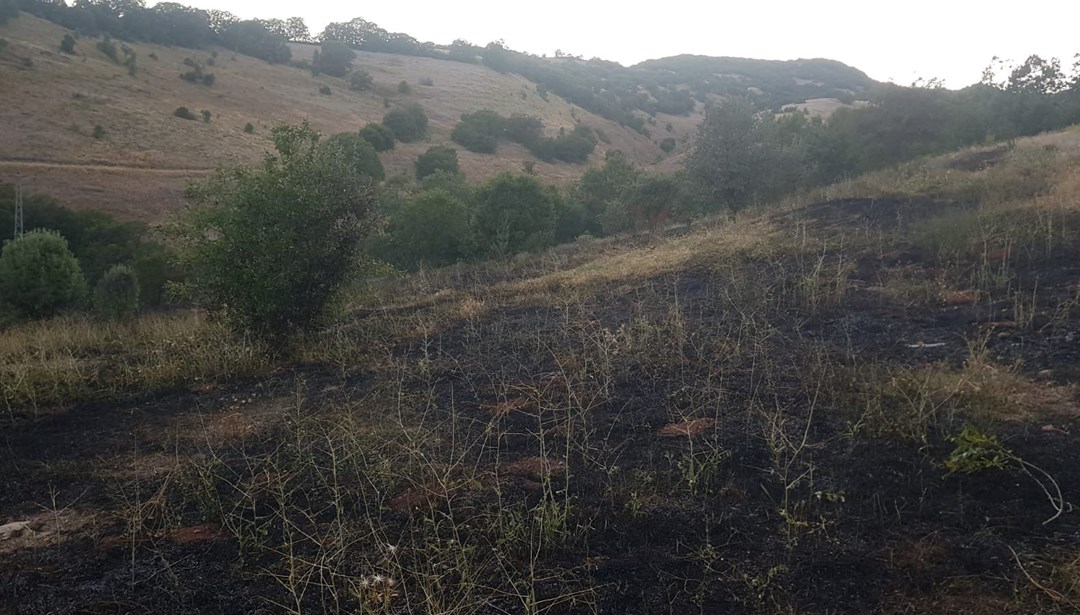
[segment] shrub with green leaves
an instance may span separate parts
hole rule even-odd
[[[71,55],[75,54],[76,39],[69,33],[65,34],[60,44],[60,49],[63,53]]]
[[[368,177],[360,173],[340,148],[323,146],[320,134],[306,123],[299,126],[279,126],[273,132],[276,153],[268,154],[260,167],[241,167],[219,170],[211,179],[192,186],[187,193],[194,203],[169,230],[179,247],[179,264],[190,274],[189,295],[237,331],[280,340],[303,334],[319,324],[333,298],[354,271],[360,255],[360,243],[372,227],[376,206]]]
[[[94,311],[100,317],[107,320],[118,321],[128,319],[134,316],[138,312],[140,286],[138,278],[134,270],[126,265],[116,265],[105,274],[95,287],[93,302]]]
[[[396,265],[413,269],[419,265],[438,266],[450,264],[468,258],[472,249],[472,236],[470,224],[470,210],[466,203],[442,189],[423,191],[407,201],[394,218],[390,227],[388,244],[383,251],[388,259]]]
[[[498,139],[503,136],[506,120],[496,112],[489,110],[482,110],[476,112],[462,115],[460,121],[451,133],[452,140],[470,151],[478,153],[496,153]]]
[[[177,108],[174,112],[174,116],[178,117],[182,119],[191,120],[196,120],[197,116],[186,107],[181,106]]]
[[[64,310],[76,307],[84,300],[86,293],[86,283],[78,262],[69,249],[67,241],[57,233],[49,231],[32,231],[18,239],[5,243],[0,254],[0,299],[22,317],[39,318],[52,316]]]
[[[244,129],[243,129],[246,134],[253,134],[255,130],[255,126],[251,123],[249,122],[245,124]]]
[[[388,151],[394,148],[396,138],[393,131],[384,125],[377,123],[369,123],[359,131],[359,136],[370,144],[378,152]]]
[[[400,94],[406,95],[411,94],[412,90],[408,82],[403,80],[398,85],[397,89]]]
[[[421,180],[439,171],[454,174],[458,172],[458,163],[457,150],[453,148],[445,146],[433,146],[424,153],[419,156],[415,163],[416,178]]]
[[[406,143],[417,141],[427,136],[428,119],[422,107],[418,104],[413,104],[406,107],[388,112],[383,118],[382,124],[392,131],[397,140]]]
[[[372,76],[367,71],[359,68],[350,75],[349,86],[350,90],[357,91],[367,91],[373,89],[374,83]]]
[[[505,173],[497,176],[479,188],[476,194],[475,230],[477,237],[478,246],[483,253],[490,256],[502,256],[518,252],[534,250],[552,245],[555,237],[556,215],[556,203],[551,190],[543,186],[535,177]]]
[[[324,147],[337,149],[345,158],[356,172],[380,182],[385,176],[384,168],[373,146],[359,135],[354,133],[338,133],[328,138],[324,143]]]

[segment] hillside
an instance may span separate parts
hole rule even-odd
[[[25,174],[30,189],[49,193],[75,208],[95,208],[130,218],[153,221],[179,206],[184,183],[219,164],[256,162],[269,145],[269,129],[277,123],[307,120],[325,133],[355,131],[368,122],[379,121],[388,108],[418,101],[431,119],[431,137],[424,143],[402,144],[381,156],[388,172],[411,172],[413,160],[432,144],[450,143],[449,135],[461,114],[486,108],[508,114],[519,113],[541,117],[549,135],[582,124],[601,131],[603,137],[590,163],[602,162],[606,150],[623,150],[636,165],[673,171],[699,122],[704,104],[697,100],[688,116],[657,113],[648,126],[649,137],[573,105],[554,94],[538,95],[536,84],[516,74],[497,72],[483,65],[381,53],[359,52],[353,66],[370,71],[376,83],[375,92],[350,92],[344,80],[266,62],[222,49],[193,50],[136,43],[137,69],[134,77],[95,48],[96,39],[80,39],[74,56],[62,54],[57,47],[66,30],[53,23],[25,14],[0,27],[0,37],[9,42],[0,52],[0,80],[11,95],[0,113],[0,175]],[[779,103],[798,103],[805,99],[852,94],[871,83],[856,70],[821,61],[784,63],[717,59],[716,68],[736,75],[719,83],[757,92]],[[537,174],[554,184],[566,184],[580,175],[586,166],[538,161],[521,145],[504,143],[496,156],[458,151],[462,169],[471,180],[484,180],[501,171],[521,171],[526,160],[534,161]],[[722,96],[727,90],[709,84],[707,59],[696,58],[685,76],[679,72],[688,60],[677,58],[611,72],[612,83],[628,79],[677,87],[683,80],[705,96]],[[211,88],[179,80],[186,57],[205,64],[213,52],[219,54],[211,68],[217,79]],[[210,123],[174,118],[173,111],[180,106],[212,112]],[[293,44],[294,61],[312,57],[316,46]],[[669,156],[660,149],[659,141],[673,136],[679,144]],[[581,70],[601,70],[584,62],[562,58],[550,62],[581,63]],[[411,84],[412,94],[398,94],[397,86],[402,80]],[[256,127],[252,135],[242,130],[249,121]],[[320,86],[329,86],[332,95],[319,94]],[[432,79],[433,86],[419,85],[420,79]],[[97,139],[92,134],[98,125],[104,132]],[[822,82],[835,72],[835,83]]]
[[[582,241],[533,256],[377,280],[356,289],[340,318],[304,342],[297,359],[275,364],[254,341],[232,337],[198,313],[147,314],[134,323],[108,325],[75,317],[27,324],[0,332],[1,415],[0,603],[25,613],[85,610],[139,612],[622,613],[690,612],[756,614],[867,613],[1066,614],[1080,606],[1080,474],[1078,370],[1080,218],[1080,131],[1074,129],[905,164],[828,187],[769,209],[711,220],[666,235]]]

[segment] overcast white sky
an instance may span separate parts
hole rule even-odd
[[[323,0],[179,0],[184,4],[228,10],[244,18],[302,16],[315,34],[327,23],[362,17],[390,31],[407,33],[421,40],[446,44],[459,37],[481,45],[502,38],[512,49],[550,55],[557,49],[577,55],[595,56],[629,65],[647,59],[686,53],[776,59],[824,57],[839,60],[863,70],[873,78],[907,85],[918,76],[944,78],[948,87],[961,87],[976,82],[994,54],[1019,61],[1031,54],[1059,57],[1067,68],[1080,48],[1080,0],[895,0],[888,2],[841,0],[671,1],[547,0],[516,2],[490,0],[386,0],[370,4]]]

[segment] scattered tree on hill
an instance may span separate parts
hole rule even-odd
[[[189,120],[196,120],[197,116],[187,108],[182,106],[177,108],[174,112],[174,116],[184,119]]]
[[[64,53],[71,55],[75,54],[76,40],[70,33],[65,34],[60,44],[60,50]]]
[[[43,230],[34,230],[17,239],[5,243],[0,254],[0,299],[21,316],[27,318],[39,318],[52,316],[64,310],[76,307],[84,300],[86,293],[86,283],[77,260],[69,250],[67,241],[57,233]]]
[[[269,31],[264,24],[257,20],[237,21],[229,25],[220,35],[223,44],[229,48],[244,54],[259,58],[271,63],[287,63],[291,57],[291,51],[284,36]]]
[[[115,265],[99,281],[95,288],[93,301],[94,309],[98,316],[107,320],[117,321],[129,319],[137,313],[139,306],[139,294],[140,288],[138,278],[134,270],[125,265]]]
[[[571,199],[580,206],[584,220],[585,230],[595,236],[602,236],[606,231],[602,217],[608,208],[615,207],[624,202],[629,190],[635,185],[641,172],[634,168],[622,151],[616,150],[608,153],[603,168],[589,168],[582,176],[571,192]]]
[[[384,168],[373,146],[359,135],[354,133],[338,133],[325,140],[324,147],[338,150],[337,155],[343,157],[351,166],[354,172],[368,177],[376,181],[381,181],[385,176]]]
[[[397,89],[400,94],[406,95],[411,94],[412,90],[410,86],[407,81],[403,80],[398,85]]]
[[[194,204],[171,230],[181,249],[180,262],[191,275],[192,296],[238,331],[275,339],[290,338],[318,325],[332,299],[351,274],[359,258],[360,243],[370,230],[376,203],[369,188],[370,178],[358,172],[341,148],[321,146],[319,133],[306,124],[299,126],[280,126],[273,131],[276,153],[268,155],[260,168],[221,169],[212,179],[192,187],[188,193]]]
[[[388,232],[388,244],[380,250],[386,258],[396,265],[408,268],[423,266],[443,266],[468,258],[472,250],[472,243],[469,206],[443,189],[425,190],[409,199],[395,216]]]
[[[396,139],[404,143],[414,142],[424,138],[427,134],[428,119],[422,107],[415,103],[404,108],[390,111],[383,118],[382,124],[392,131]]]
[[[388,151],[394,148],[396,138],[393,131],[382,124],[376,123],[369,123],[359,131],[359,136],[370,144],[376,152]]]
[[[417,179],[422,179],[439,171],[453,174],[458,172],[458,163],[457,150],[453,148],[445,146],[433,146],[424,153],[419,156],[415,163],[415,171]]]
[[[317,52],[313,62],[313,72],[322,73],[335,77],[345,77],[351,69],[351,63],[356,57],[356,53],[345,44],[339,41],[328,40],[322,44],[321,49]]]
[[[473,113],[463,114],[460,121],[455,127],[450,135],[452,140],[470,151],[480,153],[496,153],[498,139],[504,135],[506,121],[502,116],[492,110],[482,110]]]
[[[367,91],[373,89],[374,83],[372,76],[365,70],[361,69],[354,71],[350,77],[350,89],[354,91]]]
[[[475,219],[475,230],[478,248],[484,255],[498,257],[522,251],[531,251],[552,245],[555,239],[556,217],[556,206],[553,194],[534,177],[525,175],[501,174],[478,188],[476,194]]]

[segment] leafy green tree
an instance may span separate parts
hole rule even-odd
[[[60,44],[60,49],[63,53],[71,55],[75,54],[76,40],[70,33],[69,34],[65,34]]]
[[[357,91],[368,91],[374,88],[374,81],[372,76],[365,70],[359,69],[354,71],[350,77],[350,90]]]
[[[543,125],[541,120],[537,117],[519,114],[514,114],[504,120],[504,134],[507,139],[527,146],[538,141],[543,135]]]
[[[281,340],[315,328],[334,296],[353,272],[359,256],[360,243],[370,230],[376,206],[368,177],[360,173],[341,148],[321,146],[319,133],[306,124],[299,126],[279,126],[273,132],[276,153],[268,154],[261,167],[221,169],[212,178],[188,189],[194,203],[170,230],[180,249],[179,263],[190,272],[192,296],[238,331]]]
[[[761,169],[763,161],[757,130],[756,110],[748,101],[734,100],[719,106],[710,107],[701,125],[695,146],[687,162],[688,173],[702,194],[709,202],[708,209],[713,210],[724,207],[734,210],[744,207],[754,195],[755,176]]]
[[[338,149],[340,153],[352,166],[356,172],[380,182],[385,176],[384,168],[376,151],[370,143],[359,135],[354,133],[338,133],[325,140],[324,147]]]
[[[419,156],[415,163],[415,171],[417,179],[422,179],[433,174],[438,171],[450,173],[458,173],[458,163],[457,150],[453,148],[445,146],[432,146],[424,153]]]
[[[94,293],[94,309],[98,316],[107,320],[117,321],[129,319],[137,313],[139,306],[139,296],[140,286],[138,278],[134,270],[126,265],[116,265],[109,270],[96,285]]]
[[[339,41],[330,40],[323,43],[320,50],[313,63],[313,70],[335,77],[345,77],[351,69],[351,63],[356,57],[356,53],[345,44]]]
[[[396,138],[393,131],[382,124],[376,123],[369,123],[359,131],[359,136],[370,144],[378,152],[388,151],[394,148]]]
[[[653,231],[681,213],[684,198],[680,179],[671,175],[649,174],[639,176],[636,181],[623,195],[621,199],[612,203],[605,211],[602,218],[605,233]]]
[[[544,188],[535,177],[505,173],[497,176],[477,189],[476,195],[475,230],[479,249],[487,256],[503,256],[517,252],[535,250],[554,244],[556,221],[556,203],[550,191]]]
[[[398,140],[404,143],[411,143],[427,137],[428,119],[422,107],[418,104],[413,104],[406,107],[388,112],[383,119],[382,124],[391,130]]]
[[[5,243],[0,254],[0,299],[22,317],[39,318],[52,316],[64,310],[78,306],[86,296],[86,283],[77,260],[68,248],[67,241],[56,232],[37,230],[26,234],[20,238]]]
[[[407,201],[391,223],[389,255],[394,264],[410,268],[421,266],[442,266],[468,258],[472,249],[472,243],[469,208],[465,203],[443,190],[428,190],[420,193]]]
[[[584,227],[591,235],[600,236],[606,231],[602,220],[604,213],[609,207],[618,206],[637,181],[640,171],[634,168],[622,151],[615,150],[608,153],[603,167],[588,169],[571,191],[571,199],[580,205]]]
[[[477,153],[496,153],[498,139],[503,136],[506,122],[504,118],[496,112],[489,110],[482,110],[476,112],[462,115],[460,121],[455,127],[451,134],[451,139],[455,142],[469,150]]]

